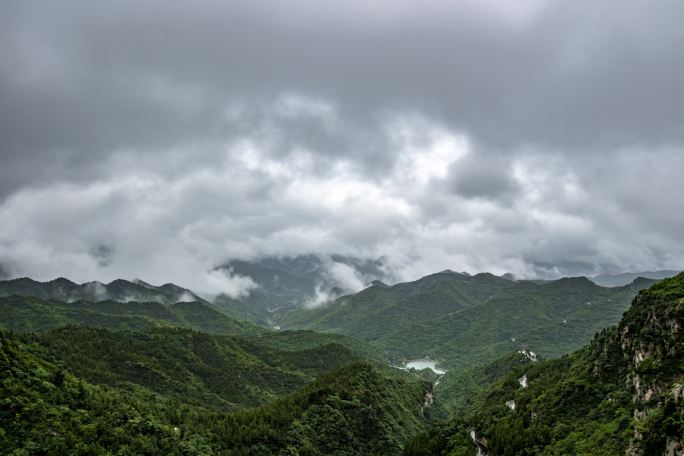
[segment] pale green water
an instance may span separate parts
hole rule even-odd
[[[419,359],[415,360],[412,360],[406,363],[405,369],[409,369],[414,368],[412,369],[422,370],[428,368],[434,372],[439,375],[443,375],[446,371],[436,367],[436,362],[426,359]]]

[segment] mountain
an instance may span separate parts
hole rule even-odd
[[[263,331],[259,333],[249,335],[244,337],[253,342],[260,345],[264,345],[275,349],[293,351],[309,349],[318,347],[328,344],[337,344],[345,347],[354,353],[368,360],[383,364],[387,364],[387,360],[382,351],[364,342],[357,339],[339,334],[326,333],[322,333],[306,330],[285,330],[283,331]]]
[[[60,278],[47,282],[40,282],[27,278],[18,278],[0,281],[0,296],[29,296],[44,299],[51,299],[69,302],[81,300],[96,302],[107,300],[125,302],[133,301],[140,302],[155,302],[165,304],[196,301],[201,302],[207,302],[189,290],[170,283],[159,286],[154,286],[140,280],[130,281],[118,279],[106,284],[96,281],[79,284],[70,281],[64,278]]]
[[[314,300],[331,299],[374,280],[386,279],[390,277],[384,268],[384,259],[370,260],[338,255],[323,256],[310,254],[288,257],[263,257],[253,261],[233,260],[218,268],[233,274],[251,278],[257,286],[248,296],[237,299],[222,295],[215,299],[214,304],[225,313],[240,318],[247,318],[262,324],[272,325],[279,323],[282,314]]]
[[[589,341],[595,332],[618,321],[639,288],[654,283],[640,281],[633,285],[614,288],[601,287],[583,277],[562,279],[548,282],[512,281],[486,273],[472,276],[445,270],[416,281],[390,286],[375,284],[358,293],[341,297],[329,305],[317,309],[292,312],[285,317],[283,327],[335,332],[359,338],[385,351],[395,359],[417,358],[430,356],[449,368],[465,368],[496,359],[503,354],[526,347],[545,357],[556,357],[580,347]]]
[[[608,287],[624,286],[632,282],[639,277],[658,280],[675,276],[679,273],[679,271],[669,270],[659,270],[657,271],[646,271],[630,273],[608,274],[603,274],[590,277],[591,280],[598,285]]]
[[[229,317],[201,302],[179,302],[172,304],[162,304],[157,302],[113,301],[94,302],[81,300],[68,302],[13,295],[9,297],[0,297],[0,328],[22,332],[54,329],[69,325],[85,325],[95,327],[123,329],[145,329],[171,326],[189,328],[212,333],[235,334],[254,334],[263,330],[252,324],[239,321]]]
[[[242,337],[209,334],[181,328],[159,328],[143,332],[119,331],[80,327],[67,327],[58,330],[23,336],[22,341],[33,344],[37,353],[63,366],[80,378],[94,384],[127,389],[144,388],[164,396],[218,410],[228,411],[257,406],[286,395],[314,380],[317,376],[344,365],[364,359],[339,343],[329,342],[302,348],[293,340],[291,350],[281,349],[265,342],[267,335],[256,340]]]
[[[666,279],[639,293],[617,326],[602,331],[585,347],[559,359],[514,366],[505,376],[484,387],[471,408],[450,422],[435,427],[411,440],[405,448],[405,455],[441,454],[448,455],[470,454],[477,449],[470,432],[494,455],[530,454],[543,455],[680,455],[684,450],[684,272],[673,278]]]
[[[233,454],[291,454],[332,455],[395,455],[401,452],[402,446],[412,432],[425,428],[431,421],[431,384],[412,377],[374,368],[367,364],[356,364],[325,375],[296,394],[260,409],[246,412],[237,423],[254,423],[259,417],[263,424],[251,432],[248,438],[237,438],[233,444],[241,451]]]
[[[98,365],[78,366],[81,355],[89,350],[87,342],[78,345],[70,365],[59,364],[35,342],[0,331],[0,454],[105,454],[186,455],[367,454],[390,455],[399,453],[405,440],[411,435],[426,429],[433,409],[430,399],[431,384],[403,372],[366,363],[355,363],[325,374],[292,394],[275,400],[257,408],[230,413],[181,400],[186,391],[179,395],[155,392],[145,388],[95,385],[77,375],[97,376]],[[145,362],[126,355],[119,367],[146,372]],[[192,365],[183,355],[167,362],[169,370],[179,369],[181,379],[186,367]],[[110,334],[85,359],[90,360],[106,346]],[[239,379],[240,370],[222,373],[227,380],[233,375]],[[119,376],[127,373],[111,372],[109,366],[101,374]],[[69,336],[63,343],[77,341],[79,334]],[[243,389],[250,390],[249,378],[244,380]],[[107,347],[121,351],[126,351],[126,341],[123,348]],[[75,375],[74,366],[84,371]],[[198,350],[191,339],[192,351]]]
[[[416,281],[389,286],[377,279],[361,292],[340,297],[325,307],[282,313],[284,331],[267,330],[229,317],[204,302],[67,301],[14,294],[0,298],[0,389],[0,454],[164,454],[172,455],[323,454],[474,454],[478,448],[499,455],[678,454],[682,452],[684,377],[684,274],[657,282],[641,277],[622,287],[604,288],[582,277],[543,282],[517,281],[488,274],[473,275],[444,271]],[[388,366],[387,362],[429,355],[448,371],[442,376],[429,370],[405,372]],[[55,293],[57,286],[23,282],[29,288]],[[324,333],[287,327],[325,329]],[[590,344],[564,355],[585,341]],[[601,329],[612,322],[618,327]]]
[[[462,369],[451,369],[439,378],[438,383],[434,389],[434,400],[442,406],[452,418],[461,416],[481,404],[483,393],[490,386],[503,379],[513,371],[521,367],[530,366],[537,362],[535,358],[523,350],[507,354],[493,361]]]
[[[276,398],[303,386],[325,371],[355,361],[366,359],[384,362],[382,354],[361,342],[341,335],[316,334],[309,331],[269,331],[245,322],[236,321],[202,303],[180,303],[170,304],[105,301],[94,303],[86,301],[71,302],[45,301],[37,298],[13,296],[0,299],[0,327],[17,332],[36,332],[21,337],[41,347],[45,356],[61,362],[81,377],[93,383],[121,387],[135,385],[169,396],[174,395],[223,410],[230,410],[257,405]]]

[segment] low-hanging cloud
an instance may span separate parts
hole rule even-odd
[[[259,286],[249,277],[243,276],[235,274],[230,270],[223,268],[209,271],[206,273],[204,286],[198,284],[197,287],[212,298],[218,295],[225,295],[233,299],[239,299],[248,296],[250,292]]]
[[[325,306],[329,304],[335,300],[339,296],[331,290],[327,290],[320,286],[317,286],[314,291],[314,293],[304,299],[301,306],[306,309],[313,309]]]
[[[358,292],[367,286],[367,282],[357,270],[353,266],[346,264],[335,262],[329,267],[328,272],[331,278],[331,282],[345,292]]]

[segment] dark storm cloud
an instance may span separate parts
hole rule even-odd
[[[616,9],[612,2],[525,2],[512,7],[480,11],[472,2],[454,2],[452,6],[426,5],[419,11],[405,2],[380,3],[376,12],[360,3],[332,3],[320,8],[308,2],[286,8],[278,2],[264,2],[256,6],[208,2],[192,5],[162,2],[115,2],[5,3],[3,24],[2,135],[8,150],[23,154],[46,150],[76,150],[90,156],[124,146],[165,146],[186,137],[221,134],[220,111],[236,100],[267,99],[284,91],[301,92],[335,100],[348,115],[366,123],[384,109],[417,109],[442,119],[489,144],[512,147],[535,142],[552,148],[595,149],[605,143],[682,141],[684,101],[680,81],[684,79],[684,59],[680,51],[684,36],[679,20],[684,14],[682,2],[662,1],[654,5],[628,1]],[[407,13],[392,16],[393,7]]]
[[[450,173],[451,187],[454,192],[467,198],[478,198],[511,199],[515,197],[518,190],[518,184],[513,177],[512,161],[497,155],[478,156],[476,153],[471,155],[453,165]]]
[[[638,2],[524,0],[517,2],[474,1],[416,3],[405,1],[304,2],[48,2],[4,1],[0,7],[0,210],[0,262],[29,273],[49,275],[55,270],[40,264],[42,255],[59,260],[60,266],[78,275],[149,274],[159,263],[136,261],[140,252],[162,252],[163,274],[185,277],[192,268],[210,267],[228,257],[303,251],[390,256],[408,277],[440,268],[510,270],[522,274],[554,273],[554,265],[570,265],[564,270],[682,266],[679,234],[684,228],[678,198],[684,191],[678,177],[684,167],[684,53],[684,4],[678,1]],[[209,276],[194,280],[215,290],[223,277]],[[90,220],[73,231],[65,218]],[[136,223],[136,230],[116,223],[117,219]],[[104,245],[108,255],[93,254]]]

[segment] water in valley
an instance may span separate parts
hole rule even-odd
[[[405,365],[404,369],[408,370],[411,369],[422,370],[428,368],[438,375],[442,375],[446,373],[446,371],[436,367],[436,362],[429,359],[417,359],[415,360],[408,361]]]

